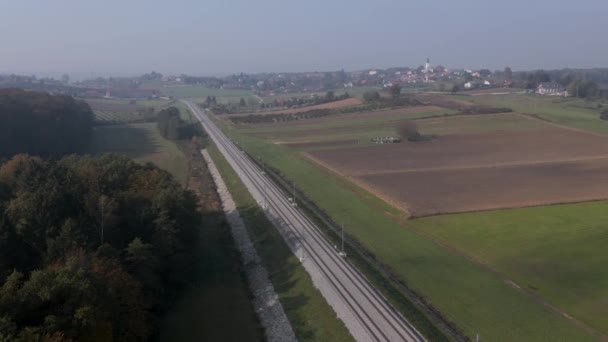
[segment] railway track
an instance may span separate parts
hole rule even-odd
[[[201,122],[207,132],[247,187],[251,194],[265,209],[266,214],[279,230],[293,252],[302,259],[303,265],[310,274],[314,283],[345,324],[355,339],[359,341],[425,341],[424,337],[399,313],[385,299],[356,268],[352,265],[313,223],[293,205],[287,194],[265,175],[261,169],[243,152],[193,103],[184,101],[193,113]]]

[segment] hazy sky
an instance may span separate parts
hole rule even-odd
[[[217,74],[221,73],[275,71],[353,70],[373,67],[420,66],[428,55],[433,64],[458,67],[501,69],[508,64],[515,70],[541,68],[584,67],[608,67],[608,0],[549,1],[545,0],[394,0],[302,0],[179,0],[175,1],[139,0],[0,0],[0,72],[49,72],[134,74],[154,70],[167,73]]]

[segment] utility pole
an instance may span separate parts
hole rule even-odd
[[[293,191],[293,206],[296,207],[297,207],[296,194],[295,181],[292,181]]]
[[[342,253],[344,255],[346,255],[344,249],[344,227],[342,228],[341,241],[342,239],[341,243],[341,247]]]
[[[340,256],[346,257],[346,253],[344,249],[344,227],[342,227],[341,232],[341,251],[339,253]]]

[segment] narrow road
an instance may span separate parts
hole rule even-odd
[[[303,265],[310,275],[315,285],[357,341],[425,341],[424,337],[399,313],[385,299],[369,282],[339,251],[307,217],[294,207],[288,196],[272,181],[264,173],[254,162],[224,135],[221,131],[195,103],[183,101],[202,124],[223,155],[237,173],[254,198],[265,210],[267,215],[280,232],[295,255],[299,257]]]

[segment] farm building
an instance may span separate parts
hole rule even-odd
[[[567,93],[565,88],[558,83],[554,82],[545,82],[539,84],[536,91],[537,94],[546,95],[550,95],[567,96]]]

